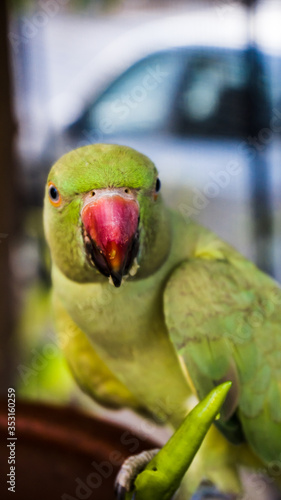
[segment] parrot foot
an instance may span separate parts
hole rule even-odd
[[[131,456],[125,460],[116,478],[115,483],[115,495],[117,500],[125,500],[126,493],[127,493],[133,489],[134,482],[137,476],[146,466],[157,453],[158,453],[159,449],[151,449],[153,450],[145,451],[136,455]]]
[[[198,489],[194,494],[191,499],[192,500],[235,500],[237,497],[237,495],[229,493],[224,493],[218,490],[216,486],[210,481],[206,479],[206,480],[201,481],[201,482]]]

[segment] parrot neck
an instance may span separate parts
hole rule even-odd
[[[161,214],[157,219],[157,230],[149,225],[150,230],[143,229],[143,243],[140,249],[137,261],[139,266],[134,279],[143,279],[148,277],[153,274],[166,262],[171,250],[172,240],[172,223],[170,211],[164,206],[162,206]]]

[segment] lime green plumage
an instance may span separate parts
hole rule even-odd
[[[189,409],[189,397],[193,389],[202,398],[216,385],[231,378],[233,385],[223,409],[220,427],[224,435],[234,441],[244,435],[251,451],[242,444],[235,446],[229,443],[213,428],[193,467],[189,480],[192,488],[202,475],[208,475],[222,484],[235,487],[235,473],[231,476],[234,465],[238,460],[258,463],[257,457],[265,463],[280,459],[281,451],[281,293],[276,283],[212,233],[191,221],[186,222],[178,213],[167,210],[161,198],[153,195],[157,172],[150,160],[129,148],[109,145],[98,145],[82,148],[63,157],[51,170],[48,181],[54,182],[61,193],[62,203],[58,208],[51,205],[46,190],[44,219],[46,233],[53,259],[53,279],[58,329],[66,356],[75,376],[82,388],[101,403],[110,406],[129,406],[137,411],[146,411],[154,417],[178,426]],[[80,215],[84,193],[94,189],[126,186],[136,189],[140,213],[140,247],[137,259],[138,267],[136,275],[126,277],[121,287],[116,289],[96,270],[88,265],[83,244]]]
[[[281,438],[281,365],[280,361],[281,345],[280,327],[281,319],[280,308],[281,294],[273,282],[247,261],[240,259],[229,259],[226,254],[223,260],[211,260],[193,259],[180,265],[174,272],[165,291],[165,310],[170,336],[189,369],[193,382],[201,398],[207,394],[208,390],[222,380],[230,378],[234,381],[233,398],[227,413],[233,413],[238,407],[238,413],[246,438],[260,457],[268,461],[279,459]],[[184,306],[185,299],[189,307]],[[180,294],[181,301],[176,300]]]

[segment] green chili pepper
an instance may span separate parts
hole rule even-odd
[[[178,488],[184,475],[188,469],[212,423],[217,416],[232,384],[231,382],[225,382],[212,390],[187,416],[181,425],[154,458],[149,462],[144,471],[139,474],[135,481],[135,488],[134,492],[127,495],[127,499],[142,500],[170,500]]]

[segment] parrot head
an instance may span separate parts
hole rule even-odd
[[[49,174],[46,186],[44,205],[44,220],[45,232],[54,263],[70,279],[81,282],[94,282],[109,279],[117,287],[121,286],[123,278],[146,277],[159,268],[169,252],[170,244],[170,231],[167,213],[159,193],[160,182],[156,168],[147,157],[128,147],[108,144],[98,144],[83,147],[66,154],[54,164]]]

